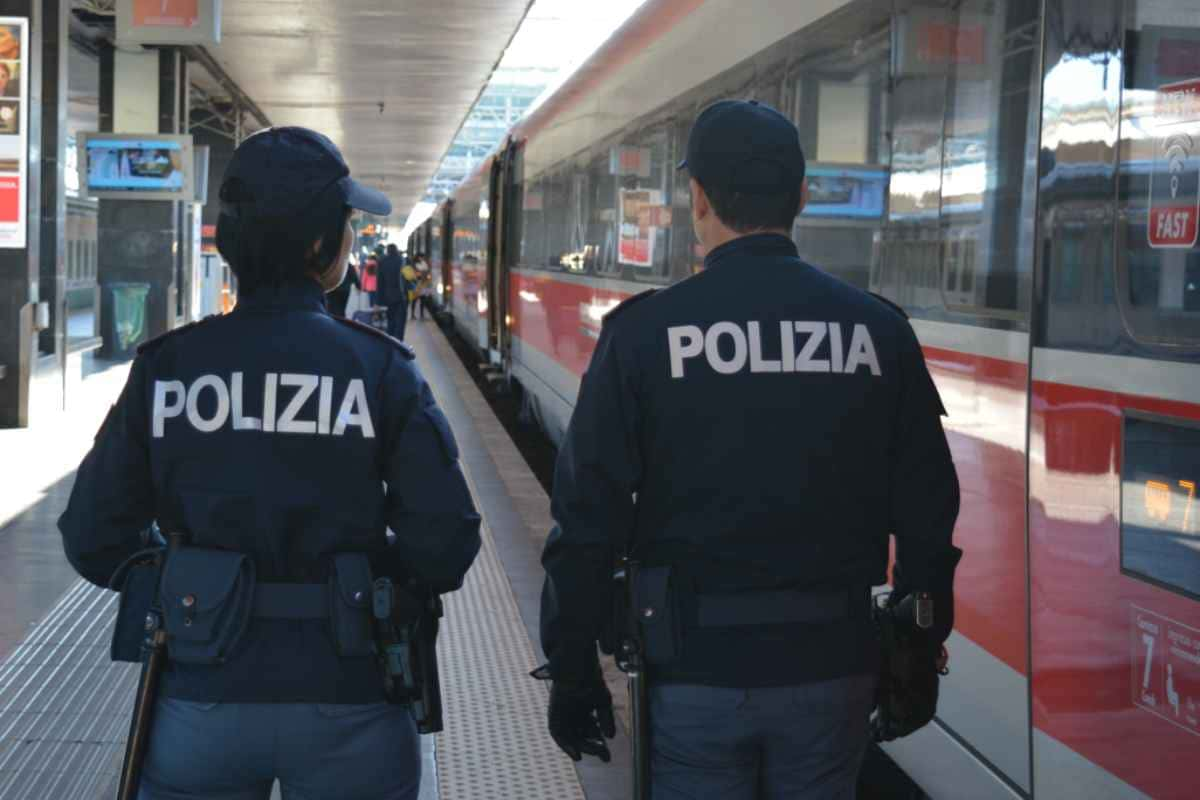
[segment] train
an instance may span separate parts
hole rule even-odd
[[[1200,0],[648,0],[574,75],[537,106],[414,234],[408,251],[428,255],[438,296],[458,333],[515,386],[550,439],[561,440],[605,314],[630,295],[685,279],[703,266],[691,226],[686,172],[677,171],[691,122],[705,105],[732,97],[766,102],[796,121],[808,162],[810,200],[792,232],[803,259],[849,283],[889,298],[908,313],[948,412],[945,424],[963,490],[955,541],[966,552],[955,583],[957,622],[936,720],[884,749],[929,796],[951,798],[1195,798],[1200,781],[1188,770],[1200,761],[1200,255]]]

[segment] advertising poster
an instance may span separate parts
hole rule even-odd
[[[18,249],[26,247],[27,179],[28,61],[28,22],[26,18],[0,17],[0,248]]]
[[[654,224],[654,209],[662,205],[662,192],[657,190],[637,189],[620,189],[620,237],[618,251],[620,263],[644,267],[652,267],[657,230]]]

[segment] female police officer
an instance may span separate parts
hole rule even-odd
[[[338,149],[321,134],[302,128],[276,128],[253,135],[236,150],[221,185],[218,247],[238,277],[241,298],[234,312],[175,330],[140,347],[126,386],[80,468],[68,508],[59,522],[67,556],[83,577],[104,587],[155,521],[163,532],[184,531],[188,546],[169,556],[160,585],[169,655],[142,780],[141,798],[267,798],[277,777],[285,798],[416,798],[420,778],[418,738],[409,709],[387,703],[369,638],[372,576],[420,580],[435,593],[457,589],[479,548],[479,520],[458,465],[455,440],[406,346],[372,329],[327,315],[322,295],[341,284],[354,234],[348,222],[353,208],[381,215],[391,212],[386,197],[353,181]]]

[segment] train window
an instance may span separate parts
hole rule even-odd
[[[615,274],[620,272],[617,257],[616,211],[617,199],[617,177],[610,168],[611,157],[608,153],[595,156],[587,167],[589,189],[588,204],[585,213],[586,236],[583,241],[585,256],[592,269],[599,274]]]
[[[543,176],[529,183],[524,195],[522,206],[522,236],[520,250],[520,263],[525,267],[544,268],[547,260],[546,251],[545,200],[546,182]]]
[[[1027,0],[998,4],[988,0],[966,0],[943,8],[916,2],[901,2],[895,17],[891,60],[892,94],[890,105],[892,144],[887,233],[881,239],[880,289],[918,316],[938,316],[945,309],[976,315],[1026,320],[1032,295],[1033,225],[1035,192],[1036,170],[1027,154],[1037,139],[1039,2]],[[930,251],[931,240],[942,242]]]
[[[691,216],[690,176],[687,170],[672,169],[672,187],[669,201],[670,213],[670,236],[669,271],[673,279],[680,280],[702,270],[704,258],[699,249],[694,233]],[[682,111],[673,123],[671,136],[673,141],[674,153],[668,160],[669,165],[676,165],[685,158],[688,138],[695,110],[690,107]]]
[[[573,182],[571,173],[567,169],[559,168],[547,175],[543,183],[543,207],[542,215],[545,221],[545,247],[541,266],[552,269],[560,269],[565,255],[569,252],[573,230],[572,217],[573,208],[572,199]]]
[[[1200,28],[1195,13],[1185,14],[1175,0],[1142,0],[1130,4],[1126,24],[1126,60],[1121,98],[1117,257],[1119,288],[1119,308],[1133,337],[1149,344],[1200,347],[1200,103]]]
[[[617,177],[616,231],[617,263],[630,272],[635,280],[666,282],[670,276],[668,255],[672,230],[673,211],[669,194],[674,184],[673,166],[667,163],[673,153],[667,129],[660,128],[631,137],[614,150],[612,157],[612,171]]]
[[[1124,571],[1200,598],[1200,439],[1200,427],[1193,422],[1182,422],[1125,412],[1121,478],[1121,559]]]
[[[864,35],[861,29],[846,30],[844,42],[821,41],[818,54],[797,57],[793,82],[800,87],[800,113],[795,117],[809,160],[807,175],[809,190],[808,206],[797,220],[793,232],[801,257],[822,269],[860,288],[869,288],[869,272],[884,213],[888,179],[885,142],[883,110],[887,94],[889,44],[885,27]]]
[[[511,181],[508,187],[505,205],[504,228],[503,234],[505,238],[506,267],[513,268],[522,263],[522,256],[525,189],[524,178],[524,147],[517,147],[513,155],[511,167]]]

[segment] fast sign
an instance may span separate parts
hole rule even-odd
[[[1195,246],[1200,232],[1200,78],[1159,86],[1155,106],[1157,130],[1154,162],[1150,179],[1149,216],[1147,228],[1148,244],[1154,248],[1178,248],[1189,249]]]

